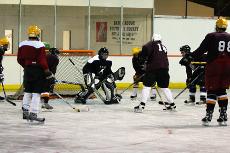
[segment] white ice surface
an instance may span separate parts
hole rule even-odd
[[[177,106],[176,112],[168,112],[161,110],[165,107],[149,100],[143,113],[133,113],[133,107],[139,104],[138,100],[132,101],[129,99],[130,91],[123,93],[123,98],[119,105],[104,105],[99,99],[89,100],[86,105],[90,108],[90,112],[82,112],[78,113],[74,111],[60,99],[52,100],[49,102],[55,109],[51,112],[41,112],[40,115],[46,118],[45,124],[41,125],[32,124],[22,119],[21,105],[20,101],[16,102],[17,106],[15,107],[5,102],[0,103],[0,114],[1,118],[0,125],[0,153],[230,153],[230,126],[222,127],[218,126],[216,120],[219,115],[217,104],[210,127],[205,127],[201,125],[201,120],[205,113],[205,105],[195,106],[184,105],[183,101],[187,98],[187,92],[181,95],[175,102]],[[73,99],[66,99],[72,104],[83,109],[86,106],[73,104]],[[181,90],[173,90],[174,97]],[[157,101],[160,100],[158,96]],[[140,100],[140,92],[139,97]]]

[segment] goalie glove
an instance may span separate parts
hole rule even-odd
[[[52,72],[48,71],[45,72],[45,77],[47,81],[50,86],[54,84],[55,84],[55,80],[56,80]]]
[[[114,74],[114,81],[118,80],[122,80],[124,78],[125,74],[125,67],[120,67]]]

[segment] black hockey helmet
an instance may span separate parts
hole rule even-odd
[[[191,49],[189,45],[183,45],[185,46],[181,46],[180,49],[181,52],[190,53]]]
[[[108,56],[109,52],[107,48],[105,47],[101,48],[98,52],[99,58],[100,59],[106,60]]]
[[[49,51],[49,53],[53,55],[57,55],[61,53],[60,52],[57,48],[50,48]]]

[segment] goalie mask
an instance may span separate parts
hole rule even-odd
[[[99,58],[101,60],[106,60],[108,58],[109,52],[107,48],[105,47],[101,48],[98,52]]]

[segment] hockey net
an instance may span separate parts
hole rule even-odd
[[[54,91],[63,96],[75,96],[81,89],[81,85],[84,85],[84,81],[83,76],[82,69],[88,60],[90,58],[95,55],[95,51],[93,50],[61,50],[59,56],[59,62],[55,76],[56,80],[59,81],[55,84],[54,89]],[[22,99],[23,95],[23,86],[21,86],[19,90],[13,95],[8,96],[11,99],[16,99],[14,100]],[[72,61],[73,63],[70,62]],[[72,64],[74,63],[75,65]]]

